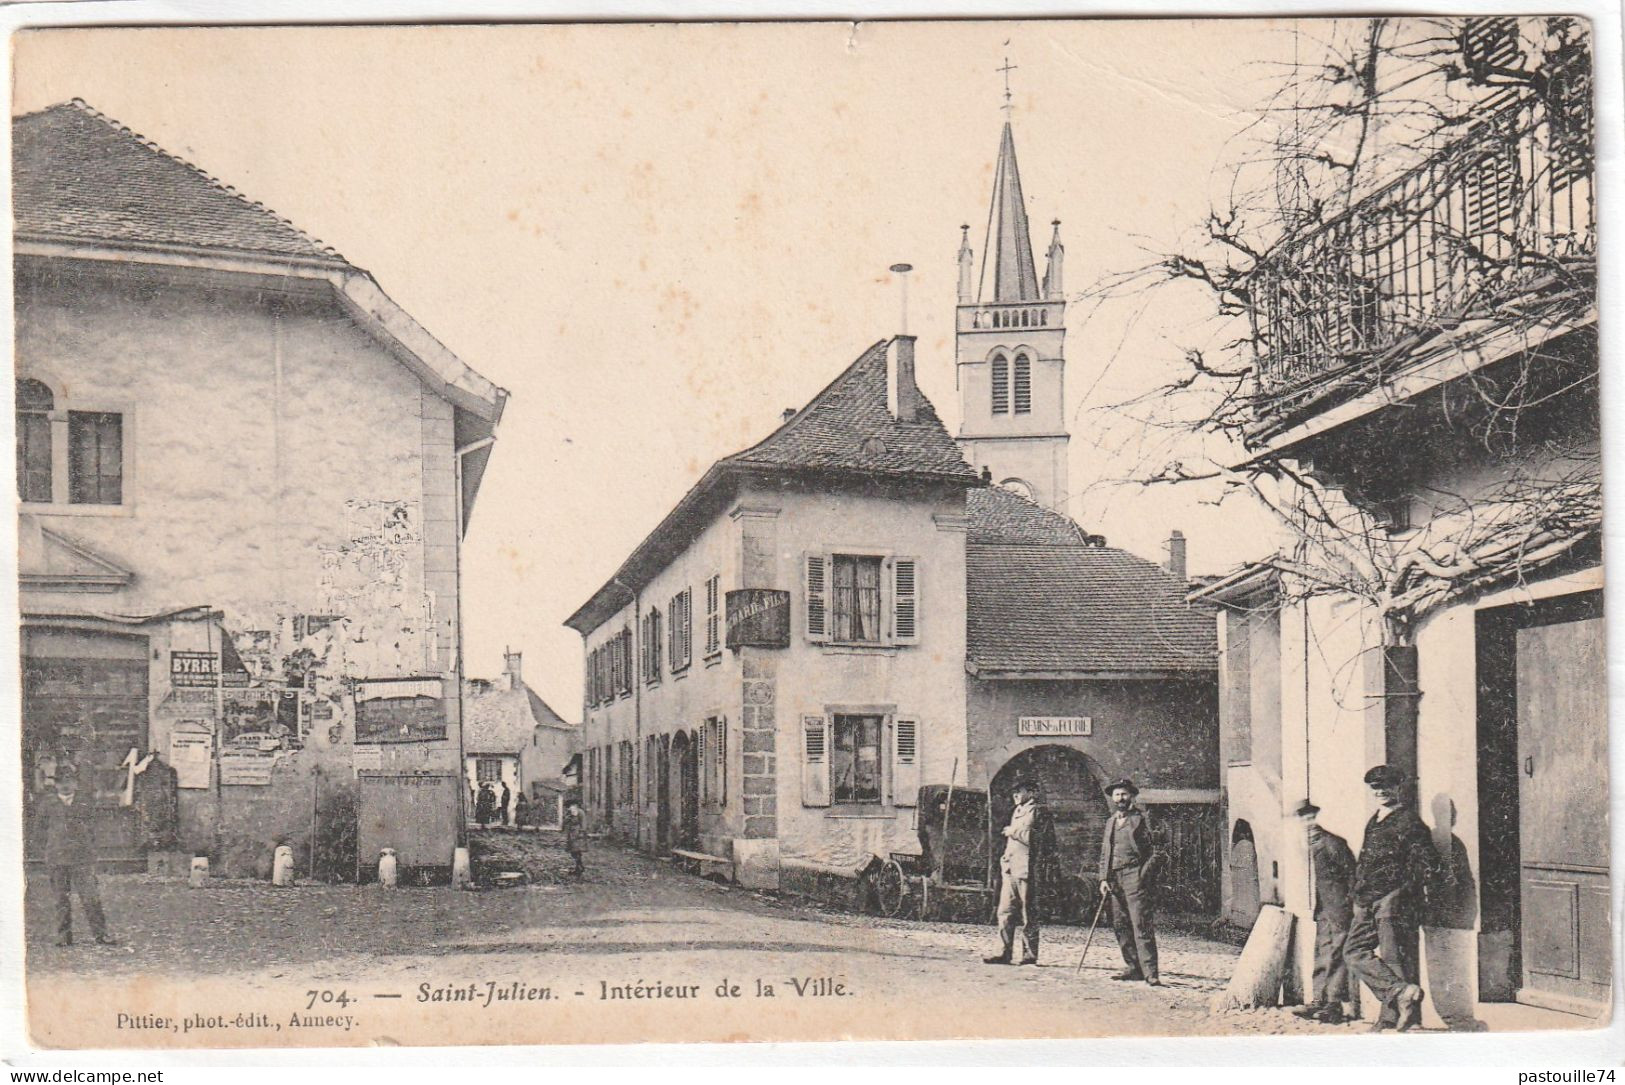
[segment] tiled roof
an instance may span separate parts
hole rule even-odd
[[[1212,671],[1216,666],[1216,626],[1212,609],[1184,602],[1187,585],[1157,565],[1119,549],[1081,545],[990,545],[973,543],[967,546],[968,615],[967,646],[969,661],[978,671],[1087,673],[1185,670]]]
[[[968,542],[993,544],[1082,545],[1087,541],[1086,532],[1074,521],[1039,505],[999,485],[966,491]]]
[[[745,466],[786,467],[844,470],[887,475],[928,475],[975,483],[978,477],[964,459],[960,449],[922,394],[916,421],[902,422],[888,410],[887,379],[887,341],[880,341],[865,352],[803,408],[764,441],[721,462]]]
[[[463,744],[466,754],[514,754],[531,743],[534,730],[538,725],[562,729],[574,729],[531,690],[523,684],[516,690],[496,688],[481,691],[465,684]]]
[[[346,266],[342,257],[263,206],[76,99],[13,120],[13,201],[17,238],[224,251]]]

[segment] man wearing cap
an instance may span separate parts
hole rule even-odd
[[[1349,999],[1348,979],[1344,956],[1344,946],[1352,918],[1352,880],[1356,863],[1345,839],[1320,827],[1317,820],[1319,808],[1306,798],[1294,812],[1307,832],[1314,896],[1312,914],[1315,924],[1315,952],[1312,985],[1312,1002],[1291,1012],[1300,1017],[1339,1025],[1346,1020],[1344,1005]]]
[[[1133,804],[1139,790],[1131,780],[1123,779],[1110,784],[1105,790],[1114,809],[1104,828],[1099,869],[1101,893],[1112,900],[1113,923],[1126,968],[1112,978],[1127,981],[1143,979],[1149,986],[1162,986],[1159,976],[1153,912],[1154,883],[1161,856],[1152,839],[1151,829],[1143,812]]]
[[[1369,769],[1364,778],[1379,806],[1367,824],[1354,874],[1352,918],[1343,953],[1350,974],[1370,988],[1382,1004],[1373,1032],[1391,1028],[1404,1032],[1419,1024],[1423,990],[1418,986],[1417,937],[1425,894],[1443,871],[1429,832],[1406,802],[1405,775],[1391,766],[1381,765]]]
[[[1046,808],[1037,801],[1037,790],[1032,780],[1022,777],[1013,784],[1011,794],[1014,806],[1009,824],[1002,831],[1006,841],[1000,864],[1001,883],[997,917],[1002,947],[1000,953],[984,959],[984,963],[996,965],[1012,964],[1017,926],[1022,930],[1022,950],[1018,965],[1037,965],[1040,928],[1039,901],[1042,877],[1053,851],[1053,822]]]
[[[73,944],[71,898],[77,895],[96,942],[105,945],[118,944],[109,934],[100,898],[96,875],[95,810],[92,804],[78,793],[78,772],[72,764],[58,764],[55,776],[55,795],[46,797],[38,806],[39,832],[54,901],[57,946]]]

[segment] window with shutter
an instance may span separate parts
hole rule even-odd
[[[804,806],[828,806],[830,802],[830,778],[827,717],[821,716],[803,716],[802,800]]]
[[[104,504],[117,505],[122,503],[123,462],[122,449],[122,415],[117,413],[69,411],[69,467],[70,501],[76,504]]]
[[[1030,413],[1032,408],[1031,369],[1031,359],[1025,354],[1018,354],[1014,362],[1013,396],[1014,414]]]
[[[911,717],[897,717],[894,723],[893,778],[893,803],[898,806],[916,806],[920,786],[921,774],[919,756],[919,721]]]
[[[715,722],[715,734],[712,746],[712,754],[714,762],[715,786],[713,793],[718,804],[725,805],[727,800],[727,725],[725,717],[718,717]]]
[[[720,575],[710,577],[706,582],[706,629],[705,650],[707,657],[719,653],[721,649],[720,629],[721,625],[721,608]]]
[[[1004,414],[1009,412],[1009,382],[1008,361],[1003,354],[994,354],[991,363],[991,414]]]
[[[40,381],[31,379],[18,379],[16,383],[16,433],[18,489],[20,499],[26,502],[50,503],[53,496],[53,456],[50,413],[55,407],[55,397],[51,389]]]
[[[908,644],[918,643],[918,609],[919,601],[917,559],[910,557],[896,557],[891,560],[892,586],[891,598],[892,614],[891,638],[893,643]]]
[[[808,554],[804,560],[805,634],[808,640],[824,641],[829,639],[828,622],[828,558],[821,554]]]

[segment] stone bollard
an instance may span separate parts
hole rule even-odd
[[[451,881],[454,887],[461,888],[468,888],[472,884],[469,852],[466,847],[455,847],[454,852]]]
[[[398,883],[398,865],[395,850],[387,847],[382,849],[378,865],[378,881],[380,886],[384,888],[395,888]]]
[[[191,861],[189,880],[190,887],[199,888],[205,885],[209,876],[209,859],[205,856],[194,856]]]
[[[293,885],[293,855],[291,847],[287,845],[280,845],[275,849],[271,881],[274,887],[287,887]]]

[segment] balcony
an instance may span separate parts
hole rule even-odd
[[[1263,430],[1290,423],[1379,384],[1406,366],[1435,334],[1476,318],[1514,320],[1522,302],[1573,294],[1590,301],[1595,291],[1595,236],[1590,79],[1555,80],[1550,107],[1522,98],[1490,111],[1440,152],[1307,235],[1289,236],[1269,251],[1250,276],[1252,317],[1259,344],[1255,413]]]

